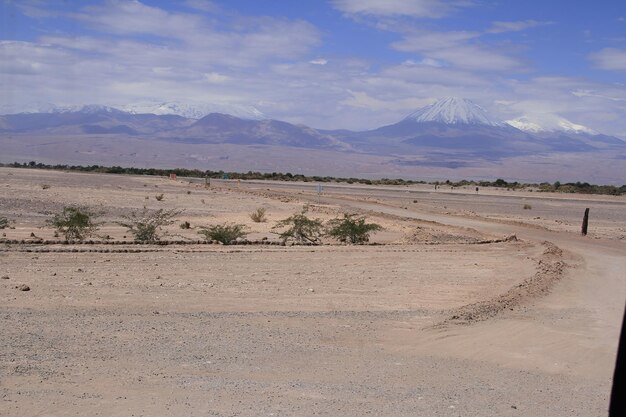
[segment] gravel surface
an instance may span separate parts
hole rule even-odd
[[[310,211],[325,220],[346,211],[361,211],[385,226],[385,232],[374,237],[380,245],[356,247],[336,245],[310,247],[190,245],[113,245],[0,244],[0,415],[5,416],[417,416],[606,416],[614,356],[626,289],[622,276],[626,258],[618,233],[583,239],[563,225],[553,230],[517,217],[522,198],[493,195],[493,210],[483,217],[436,207],[447,198],[441,194],[405,209],[404,194],[364,187],[360,192],[330,193]],[[123,229],[109,222],[149,201],[149,208],[182,206],[191,224],[240,221],[260,237],[269,236],[272,223],[316,201],[307,189],[206,189],[165,179],[0,169],[0,212],[10,218],[14,229],[4,229],[5,239],[30,239],[30,232],[49,240],[53,231],[42,226],[48,213],[70,203],[107,209],[104,230],[116,241],[130,242]],[[619,229],[625,201],[615,201],[603,208],[611,213],[600,221]],[[563,200],[544,216],[570,218],[580,201]],[[260,206],[268,208],[269,224],[253,224],[247,214]],[[476,245],[480,239],[513,235],[519,238]],[[87,252],[83,250],[136,249],[140,252]],[[161,204],[150,196],[156,191],[166,194]],[[27,252],[40,247],[63,252]]]

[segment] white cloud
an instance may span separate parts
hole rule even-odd
[[[445,62],[440,61],[430,58],[425,58],[417,62],[410,60],[405,61],[405,64],[412,65],[422,65],[432,67],[441,68],[447,66]]]
[[[609,70],[621,71],[626,70],[626,49],[610,48],[605,48],[597,52],[592,53],[589,57],[592,61],[597,67],[602,69]]]
[[[223,83],[231,79],[230,78],[230,77],[214,72],[209,72],[211,73],[205,73],[204,76],[210,83]]]
[[[555,22],[550,21],[524,20],[522,21],[496,21],[492,22],[492,26],[486,31],[489,33],[494,33],[513,32],[522,31],[530,28],[551,25]]]
[[[407,98],[396,100],[385,100],[373,97],[366,92],[348,90],[350,96],[343,100],[339,103],[353,107],[377,111],[384,110],[393,110],[399,115],[404,114],[407,109],[415,109],[432,103],[433,99]]]
[[[349,14],[357,14],[379,16],[404,16],[432,18],[437,18],[442,17],[460,8],[473,4],[469,1],[437,0],[331,0],[332,5],[339,10]]]
[[[380,75],[392,79],[394,78],[412,83],[441,85],[458,87],[465,86],[470,87],[480,85],[486,85],[491,82],[485,77],[478,75],[468,71],[464,71],[448,67],[433,65],[425,65],[421,62],[414,62],[409,60],[399,65],[389,67],[381,71]]]
[[[311,64],[318,65],[325,65],[329,62],[327,60],[322,58],[317,58],[319,59],[315,59],[308,62]]]
[[[578,97],[595,97],[607,100],[616,101],[621,101],[626,102],[626,94],[622,97],[617,97],[614,95],[607,95],[598,93],[593,90],[588,90],[580,89],[578,90],[572,91],[572,94]]]
[[[69,66],[75,61],[73,55],[61,49],[35,43],[19,41],[0,41],[0,72],[5,74],[26,75],[30,75],[45,74],[47,70],[57,66],[59,62],[64,62]],[[8,80],[3,79],[3,84]]]
[[[227,102],[253,104],[277,90],[283,89],[282,80],[266,69],[283,60],[306,58],[311,49],[320,42],[320,34],[314,26],[304,21],[265,17],[231,16],[232,23],[217,27],[198,15],[169,12],[136,2],[108,1],[106,6],[83,8],[64,17],[98,30],[102,34],[74,36],[63,34],[47,35],[34,42],[0,41],[0,72],[4,73],[0,87],[0,106],[18,111],[32,101],[47,101],[63,105],[94,103],[121,105],[145,100],[174,101]]]
[[[394,42],[391,46],[398,50],[408,52],[414,52],[433,51],[457,46],[469,40],[474,39],[480,36],[479,32],[459,31],[440,32],[428,31],[422,31],[408,34],[400,41]]]
[[[478,70],[494,72],[502,72],[521,71],[525,70],[525,65],[518,59],[492,46],[478,43],[477,39],[482,35],[478,32],[460,31],[438,32],[428,31],[421,31],[407,34],[401,41],[394,42],[391,46],[395,49],[406,52],[414,52],[422,54],[425,60],[464,69]]]
[[[210,13],[216,12],[219,10],[219,6],[215,2],[208,0],[185,0],[184,5],[190,8]]]
[[[36,19],[41,19],[53,17],[57,17],[59,13],[55,11],[49,10],[43,7],[41,3],[24,1],[19,2],[11,1],[4,0],[4,6],[15,6],[26,16]]]
[[[479,45],[466,45],[457,47],[427,52],[430,57],[448,62],[459,68],[483,71],[496,72],[508,72],[525,71],[525,66],[520,60],[502,53],[497,52]]]
[[[161,49],[160,53],[174,57],[185,54],[189,57],[193,54],[203,55],[212,62],[236,66],[254,65],[260,60],[274,58],[294,58],[300,56],[320,42],[320,34],[314,26],[302,20],[291,20],[267,17],[237,17],[233,24],[222,27],[198,14],[171,12],[136,1],[108,0],[105,4],[85,7],[76,13],[71,13],[71,17],[105,34],[112,34],[124,37],[113,45],[99,50],[108,51],[132,46],[137,35],[148,35],[160,40],[156,43],[147,41],[139,42],[147,47],[148,60],[155,46]],[[64,39],[51,37],[48,42],[58,42],[68,48],[80,48],[80,45],[74,45],[75,38]],[[102,42],[101,38],[92,38],[82,38],[86,43],[84,49],[89,49],[97,42]],[[146,60],[145,54],[138,54],[136,60]],[[203,61],[192,57],[191,61]]]
[[[157,43],[136,40],[133,36],[118,38],[72,37],[52,36],[42,37],[41,43],[70,50],[75,49],[90,55],[97,54],[108,56],[116,62],[122,62],[127,66],[148,67],[163,66],[164,63],[177,66],[185,64],[184,68],[202,70],[217,65],[241,67],[258,65],[266,61],[276,59],[292,59],[303,55],[320,42],[319,32],[307,22],[265,18],[254,22],[248,22],[245,31],[215,31],[208,28],[195,32],[192,38]]]
[[[89,25],[94,29],[108,33],[123,34],[149,34],[165,38],[188,39],[203,29],[203,21],[201,16],[189,13],[173,13],[159,8],[146,5],[138,1],[109,0],[103,5],[94,5],[85,7],[79,12],[70,14],[72,17]]]

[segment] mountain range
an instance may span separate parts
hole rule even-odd
[[[357,161],[359,156],[378,157],[392,171],[405,170],[411,167],[427,167],[457,169],[481,163],[499,163],[511,158],[552,158],[556,155],[573,155],[584,156],[600,153],[626,160],[626,142],[618,138],[602,134],[557,116],[544,116],[542,121],[525,116],[502,122],[493,120],[483,108],[468,99],[449,97],[417,110],[393,124],[366,131],[323,130],[270,119],[254,108],[239,107],[238,115],[211,111],[211,106],[200,108],[173,103],[162,103],[126,106],[122,109],[104,106],[90,105],[77,108],[60,108],[50,105],[37,112],[2,115],[0,119],[0,141],[10,139],[22,144],[47,138],[73,138],[75,144],[107,144],[106,138],[116,138],[120,144],[123,138],[148,144],[157,142],[169,144],[197,155],[198,145],[228,145],[251,148],[268,147],[275,149],[308,149],[328,152],[338,159],[335,166],[349,155],[351,161]],[[98,145],[102,159],[111,159],[115,155],[106,155],[104,145]],[[222,155],[222,160],[227,160],[230,155]],[[306,158],[306,153],[299,153],[299,157]],[[384,172],[385,167],[379,167],[378,172]],[[271,166],[280,168],[279,162]]]
[[[155,101],[147,101],[122,105],[123,106],[115,107],[100,105],[85,105],[87,106],[73,105],[60,106],[52,103],[35,101],[28,104],[18,113],[22,114],[45,113],[65,113],[99,111],[113,111],[118,110],[133,114],[176,115],[191,119],[199,119],[211,113],[219,113],[232,115],[244,119],[261,120],[269,118],[254,106],[237,104],[213,103],[190,103]],[[0,114],[14,114],[17,112],[11,112],[9,106],[0,106]]]

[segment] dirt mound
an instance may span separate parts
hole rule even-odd
[[[560,257],[564,254],[563,253],[561,249],[550,242],[546,241],[542,242],[542,244],[546,247],[543,253],[544,256],[549,256]]]
[[[405,234],[402,240],[402,243],[414,244],[447,244],[451,243],[474,244],[489,240],[489,237],[473,229],[448,229],[432,227],[418,226]]]
[[[525,301],[548,293],[553,285],[562,277],[564,269],[566,265],[562,258],[563,254],[562,250],[550,242],[546,241],[542,243],[545,247],[544,252],[537,262],[537,269],[535,274],[496,298],[466,305],[456,310],[451,317],[442,323],[469,324],[473,322],[486,320],[497,315],[497,314],[506,309],[511,309]]]

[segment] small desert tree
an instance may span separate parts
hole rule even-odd
[[[278,222],[274,228],[275,229],[287,227],[288,228],[279,234],[284,241],[291,239],[299,243],[318,243],[323,231],[322,221],[318,219],[311,219],[306,216],[306,208],[301,213],[293,215]]]
[[[9,226],[9,222],[7,218],[5,217],[0,216],[0,229],[4,229],[8,227]]]
[[[182,213],[182,210],[173,209],[169,210],[160,209],[155,211],[151,211],[144,208],[141,212],[133,212],[129,215],[123,216],[124,221],[117,223],[127,228],[130,233],[134,236],[135,241],[142,242],[154,242],[160,239],[159,233],[161,228],[174,223],[174,218]]]
[[[350,214],[344,213],[343,218],[339,218],[328,221],[328,227],[327,234],[332,237],[339,240],[339,241],[354,244],[362,244],[368,242],[371,233],[382,230],[380,225],[373,223],[367,223],[364,216],[358,216],[354,214]]]
[[[61,213],[55,214],[52,219],[48,219],[47,223],[56,229],[60,233],[64,235],[67,240],[82,240],[94,234],[97,230],[99,225],[93,221],[100,215],[85,208],[77,207],[64,207]]]
[[[200,227],[198,233],[204,236],[206,240],[212,240],[217,241],[225,245],[227,245],[239,238],[244,238],[246,235],[245,226],[240,224],[226,224],[222,225],[217,225],[206,227]]]

